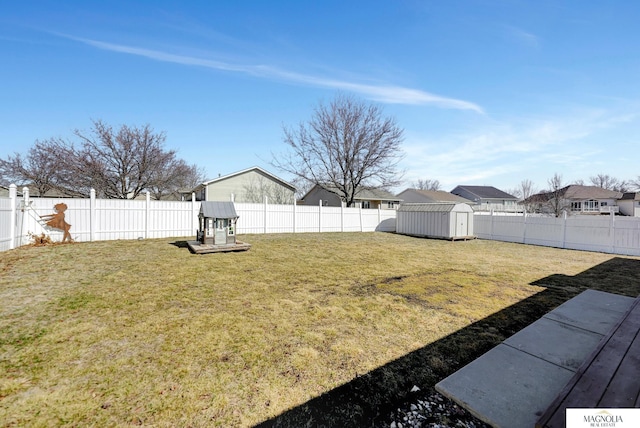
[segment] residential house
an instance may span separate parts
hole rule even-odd
[[[199,184],[192,190],[197,201],[234,201],[240,203],[262,203],[267,197],[267,202],[273,204],[293,204],[296,188],[291,184],[271,173],[259,167],[254,167],[212,179]]]
[[[462,197],[475,203],[474,211],[516,211],[520,209],[518,205],[518,198],[492,186],[481,186],[459,185],[452,190],[451,193]]]
[[[558,197],[555,196],[555,192],[544,192],[534,195],[527,199],[528,203],[537,207],[536,211],[544,213],[558,214],[554,210],[567,212],[573,214],[600,214],[619,213],[619,207],[616,202],[623,196],[620,192],[604,189],[596,186],[570,185],[557,190]]]
[[[408,188],[397,195],[397,198],[401,199],[405,203],[445,203],[447,202],[464,203],[471,205],[476,204],[472,201],[449,192],[437,190],[424,190],[412,188]]]
[[[621,197],[617,202],[619,209],[619,213],[623,215],[629,216],[640,217],[640,192],[631,192],[627,193],[624,193]]]
[[[381,189],[363,189],[358,192],[354,199],[354,206],[366,209],[396,209],[400,203],[401,199],[386,191]],[[328,206],[339,207],[343,202],[336,192],[329,190],[333,188],[329,186],[324,186],[316,184],[303,197],[298,204],[311,205],[319,205],[321,200],[323,206]]]

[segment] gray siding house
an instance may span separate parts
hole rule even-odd
[[[475,203],[474,210],[479,211],[518,211],[518,198],[492,186],[477,186],[461,185],[454,188],[451,193],[462,197]]]
[[[379,189],[363,189],[355,196],[355,206],[367,209],[396,209],[401,201],[400,199],[389,192]],[[320,203],[324,206],[340,207],[342,203],[341,198],[335,193],[329,190],[329,186],[316,185],[312,189],[307,192],[299,202],[299,204],[308,205],[319,205]]]
[[[266,196],[269,204],[293,204],[295,200],[295,187],[289,183],[269,172],[259,167],[253,167],[206,181],[195,187],[192,191],[197,201],[234,201],[240,203],[263,203]]]

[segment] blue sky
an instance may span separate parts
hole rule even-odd
[[[541,190],[554,173],[561,173],[566,184],[601,173],[627,180],[640,177],[640,1],[487,0],[469,1],[338,1],[306,2],[278,1],[180,2],[158,1],[37,1],[0,3],[0,100],[0,157],[27,150],[35,140],[53,137],[71,138],[74,129],[88,130],[95,118],[114,125],[148,125],[167,134],[166,148],[177,149],[179,157],[204,167],[211,178],[257,165],[290,179],[269,165],[272,155],[285,151],[282,127],[308,120],[318,102],[329,101],[340,91],[377,103],[405,129],[404,153],[405,184],[394,190],[401,191],[418,179],[438,179],[447,191],[459,184],[492,185],[507,191],[528,178]]]

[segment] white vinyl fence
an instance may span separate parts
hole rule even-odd
[[[86,241],[175,237],[195,237],[198,224],[199,202],[159,201],[147,200],[128,200],[96,199],[94,194],[88,199],[29,198],[27,189],[23,189],[23,197],[16,197],[16,188],[12,184],[9,198],[0,198],[0,252],[33,242],[32,235],[48,234],[54,241],[62,241],[62,231],[47,227],[39,216],[54,214],[54,205],[61,202],[66,203],[65,221],[71,225],[70,234],[75,241]],[[566,218],[536,217],[529,215],[492,215],[477,212],[474,216],[474,233],[478,238],[626,255],[640,256],[640,218],[613,216],[573,216]],[[273,205],[266,202],[261,204],[235,203],[238,216],[237,234],[328,232],[365,232],[378,231],[395,232],[396,210],[334,207],[287,205]]]
[[[65,212],[65,221],[71,225],[70,234],[76,242],[104,240],[174,237],[195,237],[198,226],[198,215],[201,202],[161,201],[150,200],[149,196],[144,200],[96,199],[94,192],[89,199],[47,198],[29,198],[28,189],[23,189],[23,197],[16,197],[16,188],[12,185],[9,198],[0,198],[0,252],[33,242],[33,235],[47,234],[55,241],[61,241],[63,232],[47,226],[40,216],[54,214],[54,205],[62,202],[69,206]],[[271,233],[395,231],[395,210],[313,206],[273,205],[266,202],[261,204],[236,203],[235,207],[239,216],[237,234]]]
[[[593,251],[616,254],[640,256],[640,218],[634,217],[623,217],[612,215],[605,215],[591,216],[581,215],[558,218],[552,217],[539,217],[528,215],[483,215],[475,214],[474,219],[474,233],[478,238],[570,249]]]

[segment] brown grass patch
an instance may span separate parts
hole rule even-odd
[[[7,426],[95,425],[218,426],[250,426],[263,422],[287,424],[314,412],[306,409],[319,399],[350,385],[349,397],[339,400],[346,408],[323,413],[329,421],[354,420],[365,411],[382,411],[389,402],[402,399],[413,383],[424,389],[561,302],[589,287],[630,295],[640,294],[638,259],[591,253],[486,241],[449,242],[378,233],[255,235],[242,237],[253,245],[249,252],[194,255],[174,240],[116,241],[45,247],[25,247],[0,254],[0,419]],[[621,263],[603,280],[602,268],[620,260],[634,263]],[[375,382],[375,388],[358,392],[359,382]],[[517,315],[507,312],[518,304]]]

